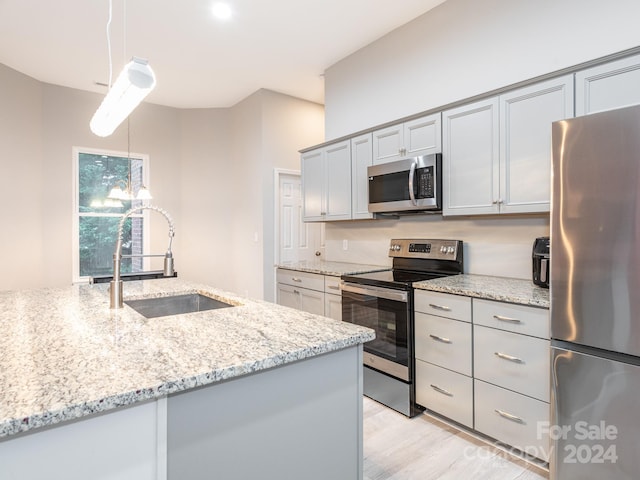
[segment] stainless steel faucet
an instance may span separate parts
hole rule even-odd
[[[113,278],[110,283],[110,308],[113,309],[123,308],[123,282],[121,279],[121,262],[122,258],[144,257],[164,257],[164,263],[163,274],[165,277],[174,276],[174,263],[171,250],[172,242],[175,232],[173,222],[169,214],[163,209],[159,207],[151,205],[144,205],[129,209],[120,220],[118,228],[118,233],[116,247],[113,257],[113,261],[114,269]],[[123,229],[126,219],[135,213],[147,209],[159,212],[165,217],[169,225],[169,243],[168,248],[165,254],[151,255],[141,255],[137,254],[127,255],[122,255],[122,241]]]

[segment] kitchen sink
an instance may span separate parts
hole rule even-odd
[[[125,303],[142,315],[147,318],[152,318],[197,312],[235,306],[200,294],[195,293],[193,294],[185,294],[125,301]]]

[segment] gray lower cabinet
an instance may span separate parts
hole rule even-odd
[[[246,479],[276,480],[287,479],[322,480],[331,479],[362,479],[362,346],[357,346],[307,359],[217,384],[169,396],[167,408],[167,480]]]
[[[535,457],[549,461],[549,439],[545,432],[549,421],[550,371],[549,311],[545,309],[428,291],[415,291],[415,306],[416,402],[430,410]]]
[[[415,297],[416,403],[468,427],[473,428],[472,334],[471,315],[471,298],[432,292],[417,291]]]
[[[340,287],[340,278],[336,277],[279,268],[277,272],[277,304],[339,320],[342,319]]]

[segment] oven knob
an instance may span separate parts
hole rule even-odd
[[[443,245],[443,246],[440,247],[440,253],[446,253],[447,251],[447,247]]]
[[[396,251],[400,251],[401,247],[399,244],[395,244],[394,246],[393,244],[393,250]]]
[[[454,252],[454,248],[453,246],[449,246],[447,249],[447,253],[453,254]]]

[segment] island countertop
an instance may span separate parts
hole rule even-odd
[[[375,338],[372,330],[262,301],[248,299],[204,285],[175,279],[124,282],[124,300],[197,292],[233,305],[233,307],[179,315],[148,319],[126,306],[119,310],[109,310],[108,284],[75,286],[67,288],[0,292],[0,438],[46,426],[236,377],[363,343]]]

